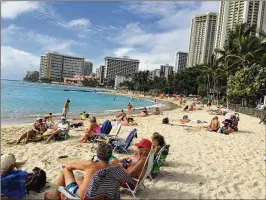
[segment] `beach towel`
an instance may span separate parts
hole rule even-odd
[[[170,145],[166,145],[164,149],[162,150],[161,154],[157,156],[154,160],[154,164],[152,169],[151,174],[157,174],[160,170],[160,168],[164,163],[167,157],[169,150]]]
[[[103,124],[101,128],[101,133],[108,134],[111,132],[112,126],[111,121],[107,120],[103,123]]]
[[[101,195],[108,197],[108,199],[115,199],[119,200],[120,198],[120,185],[123,181],[124,182],[132,183],[132,179],[128,173],[120,166],[111,166],[113,167],[106,168],[99,171],[95,173],[95,174],[92,178],[88,187],[86,191],[84,200],[91,199]]]
[[[1,175],[1,194],[2,194],[9,197],[10,198],[21,199],[25,196],[26,192],[25,188],[26,184],[26,180],[29,173],[19,170],[13,170],[8,176]]]

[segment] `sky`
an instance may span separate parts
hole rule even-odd
[[[191,23],[192,18],[196,15],[208,12],[219,12],[219,1],[198,1],[156,2],[158,1],[142,2],[138,1],[132,2],[94,2],[61,2],[13,1],[7,2],[1,1],[1,79],[21,80],[25,75],[27,71],[39,70],[40,62],[40,56],[49,51],[82,57],[93,62],[93,72],[101,65],[104,65],[104,56],[111,56],[119,57],[128,56],[133,59],[140,59],[140,70],[151,70],[159,68],[163,64],[167,64],[174,65],[174,55],[176,51],[183,51],[188,52]]]

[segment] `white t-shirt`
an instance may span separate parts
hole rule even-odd
[[[57,126],[58,129],[63,130],[67,129],[68,128],[68,124],[66,122],[65,124],[59,123]]]

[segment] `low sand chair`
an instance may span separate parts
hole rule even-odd
[[[139,179],[131,178],[137,182],[134,188],[135,189],[131,189],[128,183],[126,183],[127,187],[128,188],[124,188],[128,191],[131,192],[132,196],[136,199],[136,192],[142,187],[146,190],[147,190],[146,185],[145,187],[144,182],[147,178],[151,172],[153,167],[153,163],[154,159],[155,149],[152,149],[149,154],[146,160],[142,170],[139,177],[140,177]],[[147,169],[146,167],[147,165]]]

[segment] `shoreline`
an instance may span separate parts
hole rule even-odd
[[[161,104],[160,110],[163,111],[170,111],[175,109],[179,107],[178,106],[177,104],[166,99],[166,100],[148,97],[140,97],[134,94],[126,94],[118,92],[114,93],[114,91],[106,90],[105,91],[106,95],[107,94],[125,96],[132,97],[149,101],[153,101],[155,103],[151,106],[147,106],[147,108],[149,112],[153,112],[157,104]],[[11,126],[31,124],[35,121],[38,116],[29,116],[25,117],[19,117],[5,118],[1,118],[1,128],[5,128]],[[89,115],[91,116],[95,116],[96,118],[109,117],[113,117],[120,111],[118,110],[112,110],[114,111],[106,112],[100,112],[102,111],[96,112],[92,112],[94,113]],[[141,111],[145,106],[138,108],[133,112],[129,113],[126,111],[127,115],[132,116],[136,115],[141,113]],[[72,119],[77,118],[75,119],[79,119],[79,114],[77,113],[70,113],[72,114],[68,114],[68,118]],[[62,115],[55,115],[53,118],[54,121],[60,120],[61,116]],[[125,108],[120,108],[126,110],[128,110]],[[42,117],[41,114],[40,117]]]

